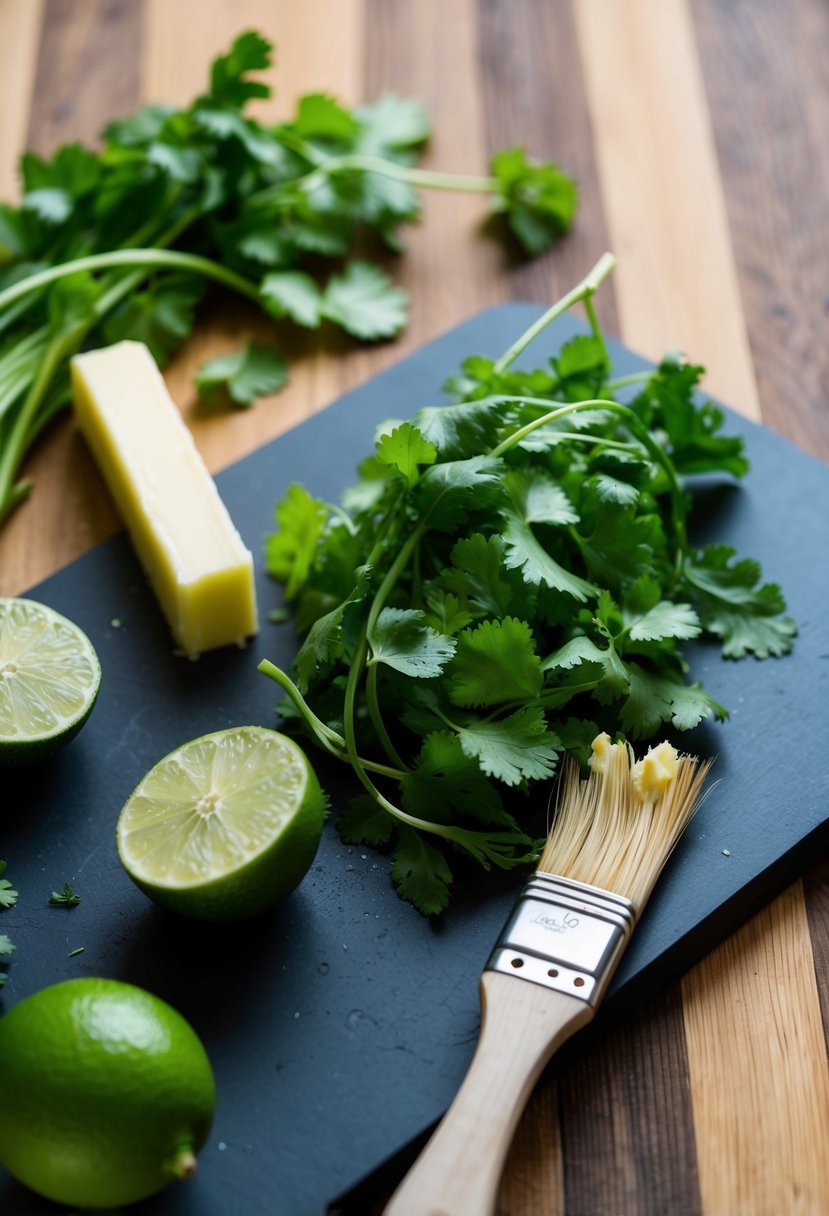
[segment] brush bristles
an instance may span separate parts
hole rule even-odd
[[[634,753],[622,745],[611,746],[604,771],[592,771],[587,779],[581,779],[577,763],[568,761],[562,778],[554,822],[539,863],[539,870],[596,886],[627,898],[640,913],[663,867],[697,807],[702,786],[712,762],[681,755],[676,762],[676,772],[661,795],[654,798],[642,797],[633,780]]]

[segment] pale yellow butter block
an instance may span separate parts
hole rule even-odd
[[[126,525],[135,548],[178,643],[189,656],[230,643],[240,643],[258,629],[252,555],[242,541],[145,344],[125,341],[74,357],[71,369],[76,417]]]

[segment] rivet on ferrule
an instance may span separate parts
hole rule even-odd
[[[590,885],[538,871],[527,883],[501,933],[485,969],[512,975],[579,998],[594,1007],[600,1002],[635,927],[636,913],[635,906],[623,897]]]

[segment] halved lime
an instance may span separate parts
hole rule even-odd
[[[98,694],[101,677],[100,664],[91,642],[78,626],[46,605],[23,598],[0,598],[0,767],[20,766],[42,758],[71,740],[89,716]]]
[[[211,733],[188,742],[159,761],[146,775],[124,805],[116,828],[119,856],[131,878],[154,901],[184,915],[223,921],[251,916],[275,904],[297,885],[312,863],[322,832],[326,799],[303,750],[288,737],[259,726],[244,726]]]

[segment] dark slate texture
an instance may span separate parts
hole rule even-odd
[[[123,535],[100,546],[29,593],[80,623],[98,649],[104,674],[99,703],[79,738],[47,764],[0,780],[0,851],[22,896],[0,925],[18,944],[1,1002],[6,1009],[43,986],[72,976],[105,975],[144,985],[178,1007],[202,1035],[214,1064],[220,1096],[216,1121],[195,1179],[131,1210],[165,1216],[313,1216],[435,1119],[452,1098],[472,1054],[478,1022],[477,978],[512,900],[517,880],[483,876],[457,893],[447,916],[430,925],[393,893],[386,859],[368,849],[343,847],[329,822],[315,865],[297,892],[278,910],[244,926],[217,927],[185,922],[152,906],[127,879],[115,855],[114,826],[121,804],[156,759],[190,737],[238,723],[273,723],[278,689],[254,670],[262,656],[288,666],[296,646],[291,627],[263,624],[259,638],[246,651],[223,650],[193,663],[173,656],[169,634]],[[829,657],[826,558],[829,548],[829,476],[825,467],[770,432],[731,414],[727,426],[745,436],[753,468],[743,486],[706,486],[695,525],[699,540],[716,537],[761,560],[766,578],[781,582],[801,631],[793,654],[781,661],[726,663],[712,645],[693,648],[692,671],[732,713],[730,722],[696,731],[687,749],[718,754],[715,786],[667,869],[604,1006],[603,1020],[616,1019],[699,958],[808,863],[825,841],[826,772],[824,763],[801,764],[804,727],[826,754]],[[508,304],[482,313],[339,401],[329,409],[220,474],[217,483],[235,521],[256,556],[262,618],[279,600],[278,588],[263,574],[261,555],[275,500],[293,479],[331,500],[350,483],[378,422],[440,400],[440,383],[471,352],[499,355],[540,311],[532,304]],[[56,1212],[1,1175],[0,1213]],[[336,809],[353,789],[348,771],[318,763]],[[537,364],[579,325],[566,317],[529,354]],[[48,894],[69,878],[84,900],[74,911],[47,906]],[[615,344],[612,351],[618,375],[643,366],[642,360]]]

